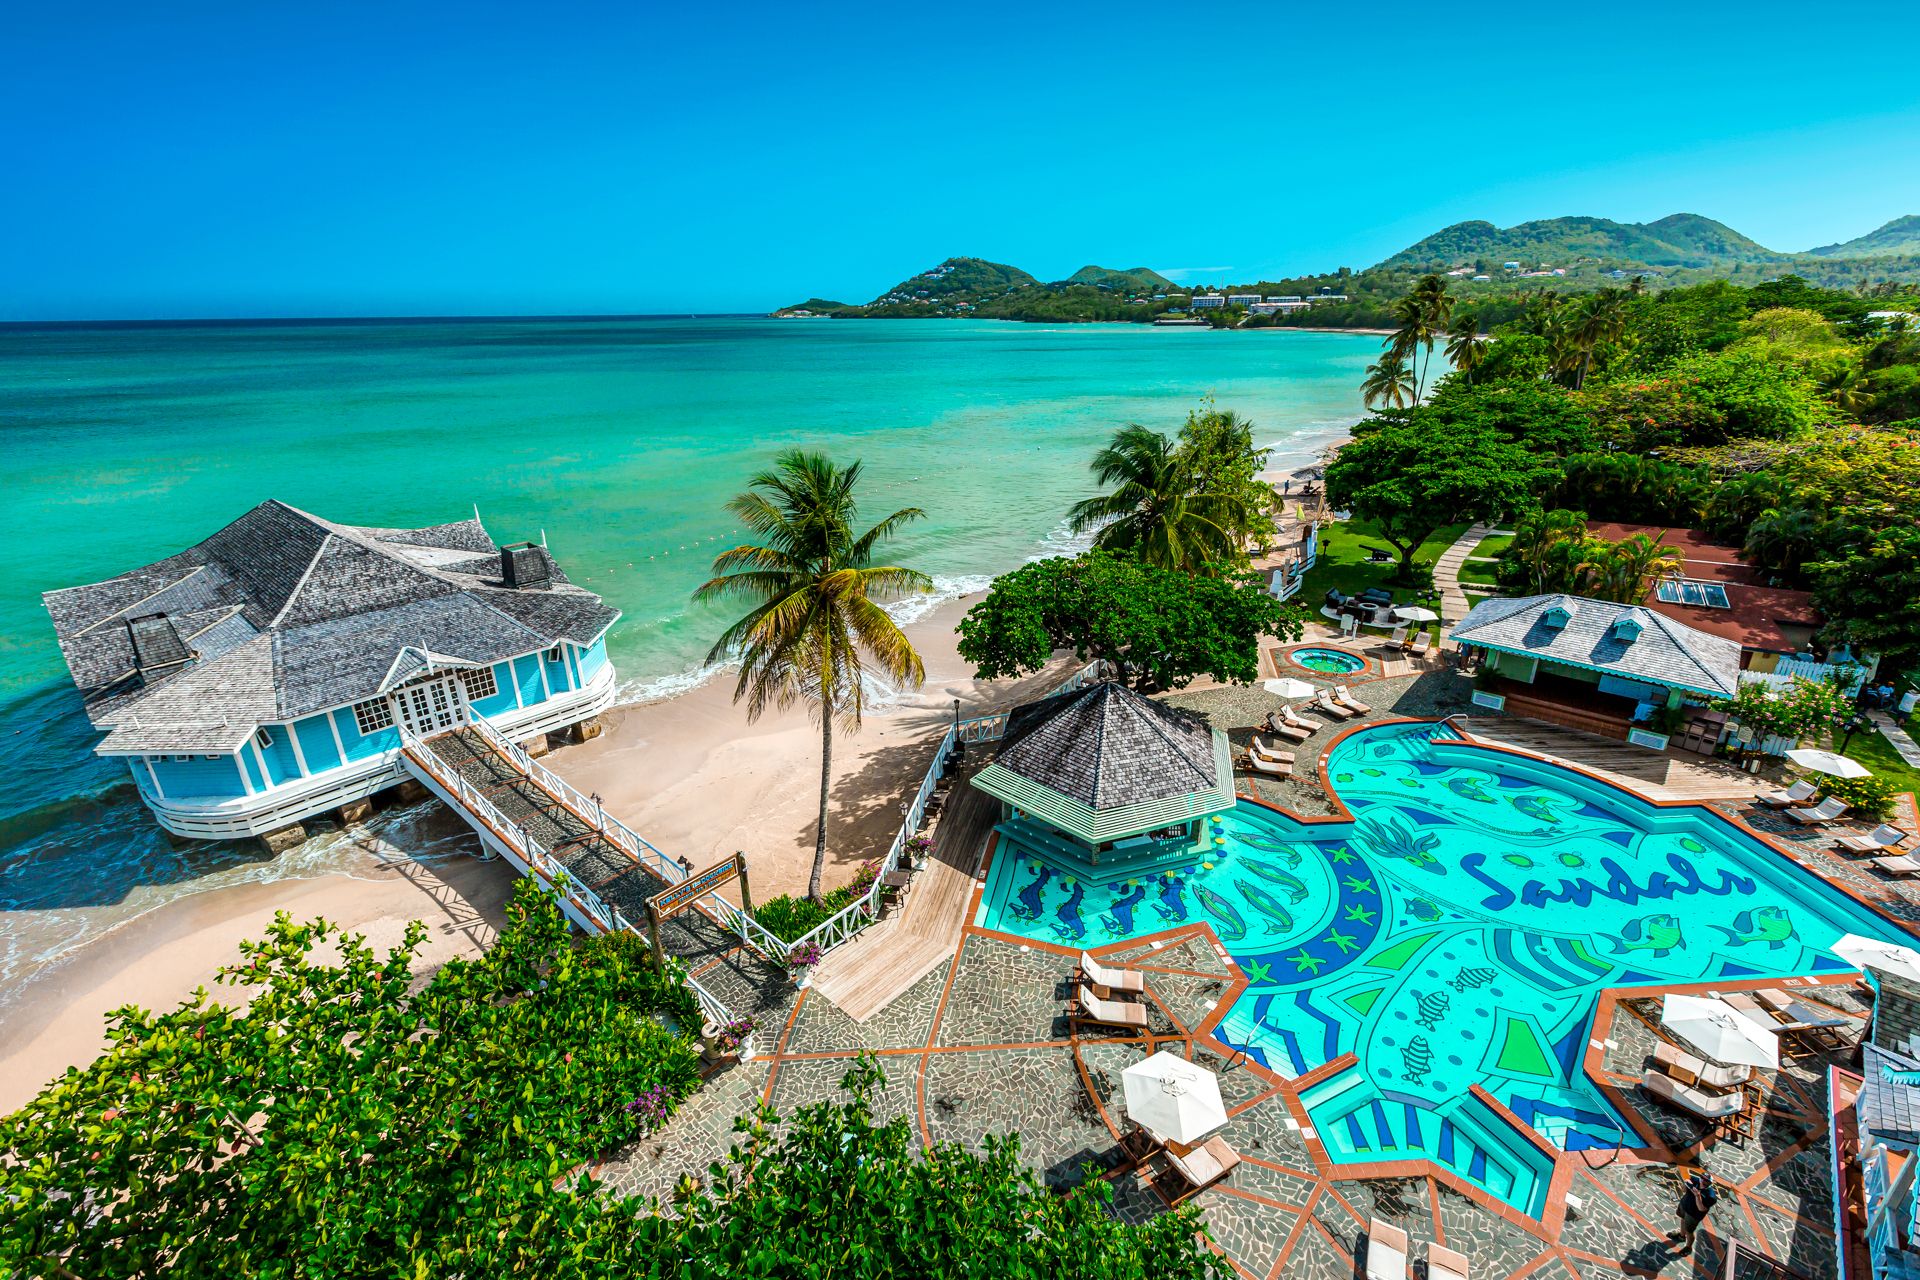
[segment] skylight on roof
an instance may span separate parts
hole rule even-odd
[[[1681,579],[1667,579],[1657,583],[1656,598],[1663,602],[1701,607],[1725,609],[1731,608],[1724,587],[1718,583]]]

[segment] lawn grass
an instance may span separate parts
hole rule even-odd
[[[1855,733],[1844,753],[1877,775],[1892,781],[1898,790],[1913,792],[1920,796],[1920,771],[1906,764],[1878,729]]]
[[[1367,521],[1348,520],[1321,527],[1318,560],[1306,576],[1297,601],[1312,610],[1320,609],[1327,591],[1335,588],[1350,596],[1375,585],[1391,591],[1404,601],[1409,591],[1388,581],[1397,569],[1397,557],[1387,564],[1372,564],[1366,559],[1369,547],[1393,552],[1391,547]],[[1438,530],[1415,550],[1414,562],[1431,565],[1469,526],[1461,524]],[[1438,609],[1437,600],[1423,601]]]
[[[1458,576],[1462,584],[1496,585],[1495,567],[1488,564],[1478,564],[1470,561],[1462,566]]]
[[[1514,540],[1512,535],[1503,534],[1488,537],[1482,540],[1472,554],[1479,556],[1497,556],[1510,548]]]

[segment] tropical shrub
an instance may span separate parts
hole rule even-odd
[[[1853,717],[1853,706],[1843,687],[1835,680],[1812,681],[1796,677],[1784,689],[1760,680],[1741,684],[1734,697],[1713,701],[1712,708],[1724,712],[1752,737],[1826,738],[1843,729]]]
[[[1661,447],[1718,445],[1737,438],[1789,439],[1840,416],[1804,374],[1753,352],[1701,353],[1681,358],[1654,375],[1595,384],[1578,393],[1602,436],[1616,447],[1638,451]]]
[[[1628,453],[1579,453],[1564,460],[1565,474],[1547,498],[1548,505],[1585,510],[1597,520],[1690,527],[1697,521],[1712,495],[1711,474],[1703,467],[1681,465]]]
[[[565,1231],[579,1204],[565,1182],[571,1169],[655,1127],[698,1083],[698,1042],[665,1028],[662,1014],[696,1027],[699,1009],[672,970],[662,973],[638,938],[578,941],[552,900],[523,880],[509,908],[510,924],[483,958],[450,960],[415,992],[415,960],[427,928],[416,922],[385,956],[322,920],[298,925],[283,913],[218,980],[253,992],[245,1008],[216,1003],[203,989],[166,1014],[125,1007],[109,1017],[106,1051],[90,1066],[70,1069],[0,1125],[0,1202],[8,1205],[0,1242],[0,1274],[118,1277],[168,1272],[190,1276],[507,1274],[549,1247],[536,1237]]]
[[[1881,776],[1871,774],[1857,778],[1824,777],[1821,781],[1822,794],[1842,799],[1861,816],[1876,819],[1885,819],[1892,811],[1896,787],[1893,782]]]

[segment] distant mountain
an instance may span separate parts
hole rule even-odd
[[[1165,292],[1177,288],[1172,281],[1150,269],[1143,267],[1121,270],[1089,265],[1077,271],[1063,283],[1092,285],[1096,287],[1150,294]]]
[[[1462,222],[1429,236],[1383,261],[1376,269],[1400,270],[1480,264],[1496,267],[1505,261],[1518,261],[1524,266],[1565,266],[1584,259],[1613,264],[1679,268],[1710,268],[1737,264],[1774,264],[1788,262],[1792,256],[1770,250],[1717,221],[1694,214],[1676,214],[1646,224],[1624,223],[1596,217],[1564,217],[1533,221],[1502,229],[1486,221]]]
[[[902,281],[870,304],[876,306],[888,303],[910,304],[916,300],[936,304],[944,300],[971,299],[1039,285],[1037,278],[1018,268],[973,257],[952,257],[932,269]]]
[[[1891,220],[1873,232],[1846,242],[1815,248],[1809,253],[1823,258],[1871,258],[1920,254],[1920,216],[1908,215]]]

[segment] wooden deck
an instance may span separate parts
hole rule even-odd
[[[1563,726],[1516,716],[1476,716],[1461,719],[1469,735],[1492,745],[1512,747],[1565,764],[1574,765],[1649,798],[1664,801],[1747,800],[1771,785],[1722,761],[1698,756],[1659,752]]]
[[[955,778],[934,833],[935,843],[928,865],[917,873],[902,906],[850,942],[827,953],[811,980],[814,995],[826,998],[857,1022],[866,1022],[934,968],[954,954],[971,900],[976,871],[987,839],[999,817],[999,802],[968,784],[972,771]]]

